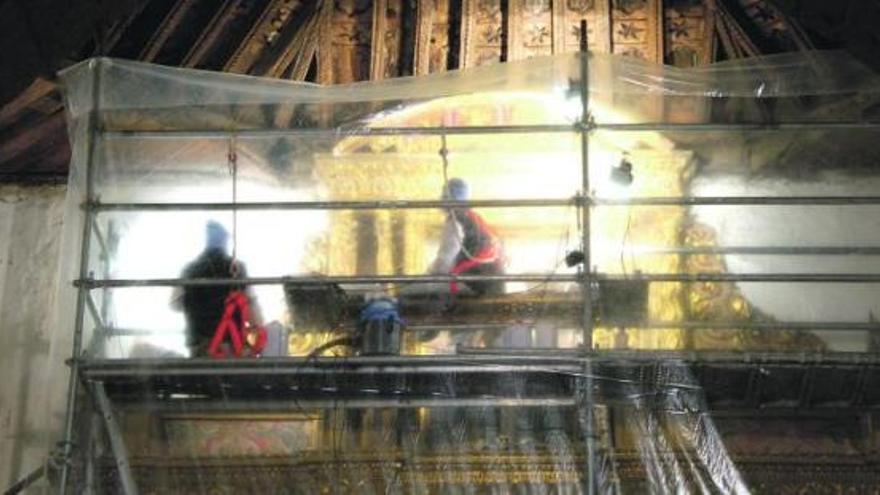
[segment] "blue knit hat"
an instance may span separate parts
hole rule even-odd
[[[452,199],[460,201],[466,201],[469,197],[469,188],[466,182],[459,178],[453,178],[448,180],[444,192],[444,198],[448,199]]]
[[[226,250],[229,235],[226,229],[219,223],[215,221],[209,221],[206,225],[206,246],[209,248]]]

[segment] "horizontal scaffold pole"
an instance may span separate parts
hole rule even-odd
[[[823,130],[880,130],[880,122],[846,121],[807,121],[803,122],[771,123],[666,123],[662,122],[646,123],[589,123],[583,126],[576,122],[565,124],[480,126],[436,127],[394,127],[316,128],[269,128],[230,130],[184,130],[162,129],[148,130],[108,128],[102,131],[102,138],[109,139],[227,139],[233,135],[242,139],[264,139],[294,137],[315,137],[338,138],[357,136],[419,135],[429,136],[438,135],[510,134],[525,133],[556,133],[590,131],[647,132],[788,131]]]
[[[447,200],[392,200],[360,201],[317,201],[283,202],[188,203],[102,203],[94,202],[86,206],[98,211],[218,211],[231,210],[250,211],[273,210],[353,210],[376,209],[420,209],[480,207],[557,207],[574,206],[580,203],[576,197],[567,198],[519,199],[496,199],[463,201]]]
[[[573,124],[478,126],[440,127],[371,127],[342,128],[242,129],[234,131],[224,130],[179,130],[167,129],[145,130],[118,130],[110,129],[104,130],[102,136],[106,139],[227,139],[234,135],[238,139],[262,139],[307,137],[314,138],[321,137],[332,139],[360,136],[422,135],[427,136],[456,135],[559,133],[575,132],[579,129]]]
[[[593,206],[688,206],[713,205],[774,206],[845,205],[880,205],[880,196],[733,196],[711,197],[704,196],[702,197],[642,197],[620,198],[593,198],[589,200]]]
[[[880,196],[755,196],[751,197],[680,197],[580,198],[494,199],[459,201],[449,200],[386,200],[364,201],[315,201],[281,202],[154,203],[120,202],[111,203],[93,202],[84,204],[86,209],[99,212],[108,211],[212,211],[327,210],[401,209],[467,208],[502,208],[557,207],[579,206],[585,203],[593,207],[616,206],[717,206],[731,205],[752,206],[787,206],[880,205]]]
[[[149,376],[240,376],[323,375],[331,372],[358,375],[462,372],[484,374],[517,372],[582,374],[582,362],[588,359],[595,363],[622,367],[657,363],[675,365],[701,364],[714,365],[739,364],[745,366],[765,364],[818,365],[827,366],[880,365],[880,355],[842,352],[678,351],[650,350],[595,350],[585,354],[582,348],[544,350],[520,349],[483,350],[482,354],[407,356],[293,357],[251,359],[171,358],[139,359],[84,359],[81,364],[85,378],[92,380],[106,380],[115,378]]]
[[[465,282],[482,281],[539,282],[545,283],[558,282],[576,282],[581,280],[582,274],[551,274],[472,275],[398,275],[356,276],[300,276],[193,279],[177,278],[135,279],[80,279],[74,282],[74,286],[92,289],[99,288],[199,286],[259,285],[300,285],[394,283],[441,283],[455,281]],[[830,273],[692,273],[672,273],[628,275],[599,274],[593,274],[594,279],[599,281],[672,282],[781,282],[804,283],[880,283],[880,274]]]
[[[712,132],[721,131],[725,132],[736,131],[792,131],[825,130],[880,130],[880,122],[860,121],[807,121],[803,122],[755,123],[597,123],[592,125],[592,129],[601,131],[640,132],[660,131],[667,132]]]
[[[606,320],[598,319],[595,326],[604,327],[651,330],[660,329],[733,330],[810,330],[833,331],[880,331],[880,322],[845,322],[799,321],[795,322],[783,321],[765,322],[743,321],[666,321]],[[508,330],[513,327],[533,328],[539,325],[542,331],[556,331],[565,329],[557,326],[542,326],[541,317],[533,320],[518,320],[514,323],[463,323],[409,324],[403,327],[403,331],[412,333],[446,331],[454,333],[461,333]],[[100,327],[109,337],[162,335],[181,334],[182,329],[144,329],[134,328]],[[342,330],[355,331],[353,324],[349,327],[342,326]]]

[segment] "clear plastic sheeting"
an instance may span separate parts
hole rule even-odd
[[[842,54],[822,52],[781,55],[684,70],[599,54],[567,55],[404,79],[331,87],[178,69],[110,59],[92,59],[63,72],[73,149],[62,272],[72,285],[60,293],[53,354],[74,350],[62,453],[71,459],[56,480],[71,492],[216,493],[774,493],[877,490],[880,478],[871,467],[879,445],[872,427],[880,401],[877,350],[880,238],[877,225],[880,78]]]

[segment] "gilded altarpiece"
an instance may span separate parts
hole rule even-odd
[[[503,435],[497,446],[478,439],[457,451],[429,451],[413,463],[404,446],[389,445],[390,431],[409,421],[386,411],[372,411],[363,422],[371,426],[341,440],[334,436],[345,416],[331,412],[276,415],[130,416],[124,420],[137,478],[145,493],[185,493],[205,489],[218,493],[254,490],[231,474],[240,469],[255,473],[267,486],[294,485],[311,488],[342,486],[342,493],[357,493],[364,479],[381,488],[428,486],[439,491],[451,484],[508,489],[545,484],[574,489],[579,480],[579,464],[560,465],[551,451],[536,449],[524,454],[529,438],[519,444]],[[855,427],[831,430],[832,422],[816,420],[796,429],[783,420],[720,419],[717,424],[727,449],[757,493],[877,493],[878,480],[862,452],[877,451],[876,433],[864,434]],[[676,328],[676,322],[721,320],[745,323],[762,319],[732,283],[652,283],[648,299],[647,320],[671,322],[666,329],[597,327],[593,338],[597,349],[820,350],[818,339],[803,333]],[[612,5],[598,0],[510,1],[510,15],[524,21],[516,28],[508,26],[508,57],[521,58],[563,51],[577,51],[580,19],[588,19],[590,48],[654,60],[665,52],[659,40],[659,3],[648,1],[618,1]],[[309,257],[323,262],[313,270],[330,275],[421,274],[433,255],[426,240],[438,238],[443,216],[437,210],[332,211],[326,237],[315,242]],[[331,153],[314,156],[316,178],[327,187],[326,200],[385,200],[400,192],[419,199],[435,199],[442,185],[440,138],[384,137],[344,138]],[[365,79],[370,39],[382,39],[384,46],[372,49],[372,78],[391,77],[399,68],[396,47],[400,41],[401,1],[389,0],[377,11],[366,1],[340,1],[334,7],[333,42],[324,47],[323,81],[341,83]],[[630,245],[710,248],[719,245],[712,229],[695,221],[684,207],[656,208],[619,205],[595,213],[592,228],[595,235],[622,240],[622,253]],[[394,115],[374,124],[386,127],[432,125],[480,126],[549,121],[545,105],[500,94],[434,101],[407,115]],[[630,195],[687,197],[694,170],[693,155],[665,144],[627,151],[637,173]],[[617,415],[617,422],[599,420],[600,451],[612,453],[616,480],[634,493],[645,487],[646,471],[637,438],[640,418],[606,410],[605,416]],[[709,60],[711,29],[699,7],[667,11],[666,56],[697,66]],[[723,257],[711,254],[622,256],[615,254],[604,261],[603,271],[614,273],[726,273]],[[450,24],[448,0],[419,1],[419,39],[428,45],[416,53],[417,72],[445,70],[448,60]],[[504,27],[500,1],[464,2],[481,13],[469,17],[466,64],[477,65],[501,59]],[[447,140],[452,152],[496,148],[528,156],[528,152],[546,153],[548,148],[575,151],[573,137],[533,141],[502,136],[457,136]],[[554,234],[565,226],[552,223],[561,211],[546,210],[540,217],[486,213],[490,220],[514,235]],[[453,166],[481,170],[471,179],[474,185],[488,184],[501,173],[524,174],[532,164],[503,165],[488,151]],[[670,446],[683,445],[699,421],[692,417],[658,419]],[[326,328],[305,328],[291,338],[291,354],[303,354],[333,337]],[[700,115],[702,108],[663,107],[667,120],[687,120]],[[831,484],[822,480],[845,471],[853,482]],[[411,429],[416,433],[431,420],[422,409]],[[835,474],[820,466],[831,458],[844,459]],[[407,341],[405,351],[423,355],[431,350]],[[657,120],[650,100],[640,118]],[[679,455],[684,463],[695,452],[683,448]],[[508,426],[518,419],[507,417]]]

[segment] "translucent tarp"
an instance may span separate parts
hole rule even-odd
[[[783,423],[749,424],[762,409],[810,413],[825,406],[852,411],[875,403],[878,376],[864,356],[876,350],[874,316],[880,303],[880,208],[876,117],[880,78],[837,52],[780,55],[684,70],[599,54],[558,56],[422,77],[331,87],[177,69],[110,59],[89,60],[63,72],[73,147],[65,255],[66,275],[82,289],[59,296],[60,330],[53,345],[56,355],[75,347],[88,390],[76,419],[72,486],[112,491],[133,481],[145,492],[544,493],[745,493],[783,487],[755,468],[753,453],[777,444],[779,463],[792,462],[807,451],[795,441],[805,433]],[[269,341],[261,357],[208,359],[209,335],[194,329],[192,301],[214,288],[242,288]],[[218,271],[194,277],[191,262],[207,255],[206,245],[239,261],[245,272]],[[88,419],[105,391],[119,427]],[[371,305],[393,299],[392,317]],[[115,469],[125,444],[128,469]],[[859,454],[827,447],[827,457]]]

